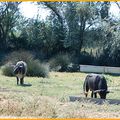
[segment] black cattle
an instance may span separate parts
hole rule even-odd
[[[86,76],[83,87],[84,93],[87,98],[88,92],[89,90],[92,91],[91,96],[93,99],[93,95],[96,99],[97,97],[97,92],[100,96],[100,98],[105,99],[106,99],[107,92],[108,93],[110,92],[106,89],[109,88],[107,86],[107,82],[104,76],[103,75],[95,74],[90,74]]]
[[[17,86],[19,84],[19,80],[20,80],[20,84],[23,85],[24,83],[24,78],[26,74],[27,70],[27,64],[25,62],[21,61],[20,61],[18,62],[17,62],[14,68],[14,71],[13,71],[17,79]]]

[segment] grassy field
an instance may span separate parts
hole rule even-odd
[[[120,118],[120,106],[116,105],[110,105],[107,103],[102,104],[104,105],[99,105],[92,103],[83,101],[77,102],[69,102],[69,96],[72,95],[78,95],[82,97],[84,97],[83,92],[83,82],[87,74],[85,73],[67,73],[51,72],[48,78],[29,77],[25,77],[25,83],[27,84],[31,84],[31,86],[17,86],[16,83],[16,78],[14,77],[9,77],[3,76],[0,72],[0,116],[3,117],[29,117],[50,118]],[[107,79],[108,85],[108,89],[109,89],[114,92],[109,94],[108,93],[107,98],[112,99],[120,99],[120,77],[118,76],[104,75]],[[90,93],[89,96],[90,98]]]

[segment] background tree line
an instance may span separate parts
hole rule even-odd
[[[43,60],[47,61],[55,56],[60,55],[66,54],[71,57],[71,62],[75,64],[88,64],[97,65],[116,66],[120,66],[120,30],[119,26],[120,20],[113,17],[109,14],[110,7],[112,3],[110,2],[39,2],[36,4],[40,7],[41,5],[50,10],[50,14],[47,16],[45,21],[41,20],[39,15],[35,18],[26,18],[21,15],[20,11],[19,6],[22,2],[1,2],[0,5],[0,44],[1,58],[8,53],[15,51],[21,50],[32,51],[37,59]],[[116,2],[116,4],[119,8],[119,3]],[[64,59],[66,55],[62,58]]]

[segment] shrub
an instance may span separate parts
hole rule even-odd
[[[61,71],[62,72],[67,70],[67,68],[71,61],[69,55],[67,54],[60,54],[56,56],[49,61],[50,67],[51,70],[56,71]]]
[[[13,52],[8,55],[5,60],[5,64],[6,65],[2,66],[2,71],[3,75],[9,76],[13,76],[13,67],[10,65],[15,64],[17,64],[15,63],[21,60],[26,62],[27,64],[28,69],[27,74],[27,76],[33,76],[44,77],[48,77],[49,71],[49,66],[42,63],[38,60],[35,60],[33,55],[29,52],[25,51],[20,51],[16,52]]]
[[[21,61],[21,60],[26,62],[27,63],[31,60],[35,59],[34,58],[34,55],[28,51],[25,51],[21,50],[19,51],[15,51],[11,53],[6,56],[4,61],[7,63],[10,62],[13,64],[16,64],[16,62]]]
[[[90,65],[94,64],[94,56],[85,51],[84,51],[82,52],[81,53],[79,57],[78,56],[78,60],[79,62],[77,63],[82,64],[83,64],[87,65],[85,64]]]
[[[72,64],[68,65],[67,70],[67,72],[79,72],[80,70],[79,64],[75,64],[71,63]]]
[[[41,64],[39,60],[32,60],[28,62],[28,70],[27,75],[29,76],[33,76],[44,77],[48,77],[49,71],[49,66],[42,63]]]
[[[1,67],[2,73],[3,75],[8,76],[13,76],[14,75],[13,72],[13,66],[11,66],[11,63],[9,63],[5,64],[5,65]]]

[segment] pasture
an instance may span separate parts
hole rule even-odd
[[[120,118],[120,106],[116,105],[110,105],[107,103],[102,104],[104,105],[99,105],[92,103],[83,101],[77,102],[69,102],[69,96],[72,95],[78,95],[82,97],[84,97],[83,92],[83,82],[87,74],[78,72],[79,73],[68,73],[62,72],[64,73],[56,72],[50,72],[50,74],[48,78],[34,77],[25,77],[25,83],[27,84],[31,84],[31,86],[17,86],[16,83],[16,78],[14,77],[9,77],[3,76],[0,72],[0,117],[23,117],[50,118]],[[107,79],[108,85],[108,89],[112,91],[114,92],[107,95],[108,100],[109,99],[120,99],[120,76],[104,75]],[[89,92],[89,96],[90,98],[90,94]]]

